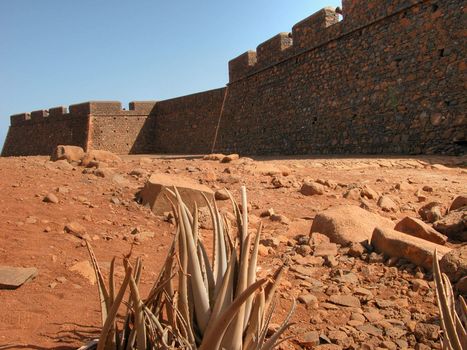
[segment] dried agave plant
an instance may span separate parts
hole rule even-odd
[[[102,313],[102,330],[95,349],[100,350],[196,349],[203,350],[267,350],[272,349],[285,340],[280,338],[292,324],[290,320],[295,306],[295,302],[282,324],[272,335],[268,326],[275,310],[275,293],[278,282],[286,267],[281,267],[268,279],[256,279],[258,249],[261,232],[261,225],[254,238],[248,231],[248,221],[246,187],[242,187],[242,211],[229,193],[236,220],[237,233],[233,239],[230,234],[231,228],[225,217],[220,214],[215,202],[211,203],[205,196],[213,224],[213,253],[210,259],[198,231],[198,208],[191,213],[176,188],[169,193],[176,222],[176,233],[164,264],[147,298],[142,300],[138,287],[142,270],[142,261],[138,258],[133,267],[128,256],[124,258],[125,276],[119,288],[115,286],[115,258],[111,261],[107,286],[91,246],[87,243],[92,264],[96,274]],[[116,317],[121,309],[126,310],[123,319]]]
[[[462,296],[459,296],[459,302],[457,306],[458,311],[456,311],[456,304],[452,287],[447,275],[441,272],[439,264],[437,251],[435,249],[433,260],[433,274],[436,286],[436,291],[438,307],[440,312],[440,323],[444,334],[441,338],[441,345],[444,350],[460,350],[467,349],[467,338],[465,325],[467,324],[467,308],[465,300]]]

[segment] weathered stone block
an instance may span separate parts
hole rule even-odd
[[[193,180],[175,175],[161,174],[153,174],[146,183],[139,196],[142,201],[142,204],[148,206],[155,214],[160,215],[165,212],[172,211],[171,205],[166,196],[172,199],[174,199],[168,190],[172,190],[176,187],[186,205],[193,211],[196,203],[199,207],[207,206],[202,194],[203,193],[210,199],[213,195],[213,191],[208,187],[195,182]]]

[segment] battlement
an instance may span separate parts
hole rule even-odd
[[[67,108],[63,106],[59,106],[59,107],[50,108],[48,112],[49,112],[49,117],[57,117],[62,116],[68,113]]]
[[[45,119],[57,118],[65,116],[72,117],[93,115],[94,116],[131,116],[148,115],[154,113],[154,112],[157,101],[130,101],[128,110],[123,110],[121,102],[115,101],[91,101],[82,103],[70,105],[68,109],[64,106],[54,107],[47,110],[38,110],[31,112],[12,115],[10,118],[12,127],[13,126],[19,125],[30,122],[40,122]]]
[[[49,116],[49,112],[46,110],[39,110],[31,112],[31,119],[32,121],[43,120],[41,119]]]
[[[11,115],[10,120],[11,125],[14,126],[22,124],[22,123],[31,119],[31,114],[29,113],[21,113],[19,114]]]
[[[342,9],[331,7],[326,7],[299,22],[292,27],[292,33],[281,33],[264,42],[258,46],[256,51],[249,51],[235,58],[229,62],[229,82],[232,83],[253,73],[298,55],[308,50],[314,49],[325,43],[338,39],[348,33],[377,21],[422,2],[424,0],[342,0]],[[339,19],[341,14],[344,20]],[[438,8],[434,4],[432,8]]]
[[[342,0],[342,7],[344,20],[347,30],[366,25],[370,22],[386,17],[410,6],[421,2],[421,0]]]
[[[82,103],[69,106],[69,110],[71,114],[87,115],[90,114],[106,114],[117,113],[122,110],[122,106],[121,102],[117,101],[91,101]]]
[[[257,65],[266,66],[276,62],[286,55],[285,51],[291,48],[293,44],[292,34],[288,32],[284,32],[277,35],[259,45],[256,50],[257,54]]]
[[[157,101],[133,101],[129,103],[129,110],[132,111],[139,112],[143,114],[151,114],[153,113],[157,103]]]
[[[256,51],[250,50],[235,58],[229,61],[229,76],[231,82],[239,79],[251,72],[257,61],[257,55]]]
[[[294,46],[299,49],[303,49],[313,47],[327,40],[331,39],[331,32],[326,30],[329,27],[339,22],[339,15],[336,11],[336,8],[327,7],[319,11],[294,25],[292,29]]]

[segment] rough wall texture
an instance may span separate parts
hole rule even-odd
[[[59,108],[11,117],[11,125],[2,155],[49,154],[54,145],[62,143],[82,145],[86,148],[103,148],[119,153],[205,153],[210,151],[220,121],[215,151],[249,154],[310,154],[387,153],[410,154],[429,153],[456,154],[465,152],[467,140],[466,52],[467,44],[467,9],[463,0],[343,0],[342,11],[326,7],[293,26],[291,33],[281,33],[259,45],[256,51],[248,51],[229,62],[229,87],[159,102],[132,102],[128,111],[122,110],[120,102],[89,102],[72,106],[69,113]]]
[[[271,66],[271,53],[263,66],[259,53],[256,64],[253,51],[230,62],[230,83],[217,145],[218,151],[252,154],[362,153],[459,153],[466,140],[466,116],[467,105],[466,90],[466,14],[465,1],[456,0],[436,1],[348,1],[343,4],[344,20],[339,22],[333,9],[324,9],[293,27],[293,47],[287,49],[290,58],[283,60],[283,51],[276,49],[278,63]]]
[[[174,153],[197,154],[210,152],[212,146],[221,108],[225,93],[225,89],[223,88],[160,102],[156,105],[156,116],[154,140],[154,150],[158,153]]]
[[[95,149],[103,149],[122,154],[136,154],[149,153],[153,152],[154,128],[155,119],[154,114],[156,104],[155,100],[145,102],[131,102],[128,110],[117,109],[113,111],[107,111],[103,113],[93,113],[90,117],[90,123],[91,135],[88,147]]]
[[[88,130],[88,115],[83,115],[66,113],[66,109],[59,107],[58,108],[50,109],[48,114],[46,111],[40,111],[15,115],[11,117],[11,125],[8,132],[2,152],[2,156],[38,155],[43,154],[50,154],[57,144],[71,144],[86,147]]]

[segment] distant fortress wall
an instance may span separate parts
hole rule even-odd
[[[12,116],[10,129],[2,152],[3,156],[18,155],[47,154],[58,144],[74,144],[89,148],[107,149],[119,153],[208,153],[215,141],[215,151],[249,154],[423,154],[427,153],[456,154],[466,152],[467,100],[466,88],[467,8],[462,0],[343,0],[342,9],[325,8],[296,24],[290,32],[281,33],[259,45],[255,51],[248,51],[229,62],[229,82],[227,87],[159,102],[151,101],[130,103],[129,110],[122,110],[120,102],[91,102],[70,106],[68,112],[63,107]]]

